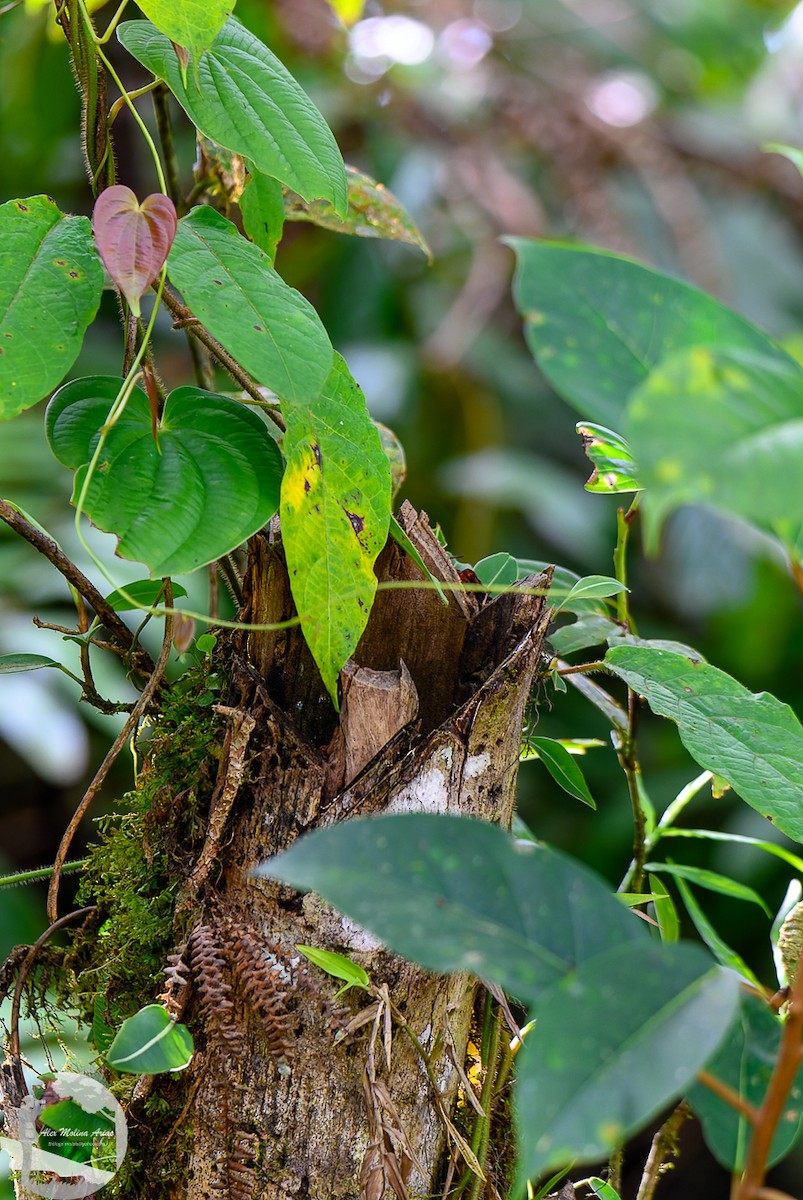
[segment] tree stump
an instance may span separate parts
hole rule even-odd
[[[494,599],[453,589],[444,604],[433,589],[379,590],[367,629],[342,676],[342,705],[338,718],[297,626],[279,631],[247,631],[222,645],[230,692],[215,710],[227,728],[200,849],[177,891],[176,930],[192,933],[181,958],[173,958],[170,1004],[179,1006],[196,1039],[196,1056],[183,1075],[141,1083],[129,1110],[131,1144],[142,1165],[121,1196],[284,1200],[373,1200],[440,1195],[450,1156],[464,1169],[452,1116],[460,1086],[477,983],[467,976],[436,977],[386,951],[372,936],[321,902],[250,874],[252,868],[315,827],[369,813],[415,810],[461,814],[510,825],[524,708],[540,666],[549,613],[542,593],[549,578],[541,575]],[[294,613],[277,523],[250,541],[243,620],[257,625],[285,621]],[[337,951],[364,966],[375,988],[371,996],[356,988],[335,1002],[336,983],[301,958],[297,944]],[[426,521],[405,504],[399,519],[432,573],[451,586],[460,578]],[[379,581],[421,582],[421,570],[392,542],[377,562]],[[155,1096],[172,1117],[158,1133],[152,1117]]]

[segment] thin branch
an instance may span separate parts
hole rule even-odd
[[[14,992],[9,1024],[9,1050],[12,1063],[12,1070],[20,1095],[28,1095],[28,1090],[21,1067],[19,1024],[22,995],[25,982],[33,967],[42,947],[51,936],[62,927],[95,910],[96,905],[91,905],[68,914],[52,923],[30,948],[19,970]]]
[[[669,1160],[676,1157],[678,1152],[677,1141],[678,1134],[683,1124],[692,1114],[686,1103],[682,1101],[654,1136],[639,1187],[636,1200],[653,1200],[658,1184],[670,1164]]]
[[[58,896],[62,868],[67,858],[73,839],[82,819],[103,783],[116,759],[136,729],[140,719],[146,711],[161,682],[168,660],[172,642],[173,618],[169,613],[165,619],[164,639],[160,656],[150,677],[137,702],[103,761],[77,808],[63,836],[56,855],[53,874],[48,890],[47,907],[49,919],[54,922],[57,916]],[[168,604],[172,599],[172,591],[168,584],[167,591]]]
[[[773,1140],[803,1059],[803,950],[801,950],[787,1008],[787,1015],[783,1024],[776,1063],[762,1104],[757,1112],[742,1180],[735,1183],[731,1200],[755,1200],[762,1190]]]
[[[703,1070],[698,1073],[696,1080],[725,1103],[743,1116],[751,1125],[755,1125],[758,1119],[759,1110],[748,1102],[734,1089],[707,1071]]]
[[[150,656],[137,642],[135,637],[93,584],[63,552],[54,540],[28,521],[13,505],[0,497],[0,518],[53,564],[69,583],[86,599],[102,622],[113,634],[131,656],[132,665],[140,674],[147,675],[153,673],[154,663]]]
[[[265,404],[265,399],[255,381],[210,333],[167,286],[163,293],[163,302],[174,318],[174,322],[177,326],[186,328],[191,335],[204,345],[218,362],[231,376],[238,385],[254,400],[281,431],[285,431],[286,426],[281,414]]]

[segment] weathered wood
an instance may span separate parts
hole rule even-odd
[[[218,941],[220,959],[236,960],[233,947],[260,938],[287,976],[280,1012],[261,1020],[247,1013],[242,996],[205,984],[207,993],[232,996],[235,1008],[216,1022],[195,998],[186,1018],[199,1033],[194,1064],[175,1082],[157,1084],[179,1112],[191,1097],[184,1180],[171,1185],[171,1198],[256,1196],[265,1200],[381,1200],[385,1197],[438,1196],[453,1141],[444,1117],[454,1109],[477,985],[466,976],[435,977],[387,952],[371,935],[312,895],[304,896],[248,872],[261,861],[287,847],[306,830],[356,815],[409,810],[460,813],[508,825],[513,807],[524,706],[539,668],[548,615],[545,600],[524,587],[492,601],[452,592],[447,606],[427,587],[417,590],[380,591],[364,636],[342,678],[342,710],[338,721],[297,626],[277,632],[250,632],[229,664],[228,714],[247,714],[247,753],[233,781],[231,751],[224,755],[216,795],[231,805],[225,830],[213,830],[219,856],[212,870],[208,851],[192,877],[205,885],[196,899],[198,918]],[[259,624],[293,616],[278,528],[252,539],[244,618]],[[340,1008],[321,999],[334,990],[319,972],[314,988],[294,963],[299,943],[347,953],[369,973],[374,992],[349,991]],[[425,519],[405,506],[403,525],[432,571],[452,585],[459,577]],[[422,580],[419,569],[393,544],[381,556],[380,579]],[[290,1074],[267,1036],[273,1021],[277,1037],[291,1042]],[[344,1039],[338,1035],[363,1007],[367,1021]],[[529,582],[542,591],[546,577]]]

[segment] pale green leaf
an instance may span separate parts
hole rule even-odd
[[[637,693],[645,697],[652,711],[673,720],[689,753],[705,769],[722,776],[744,800],[794,840],[803,841],[803,815],[800,798],[803,793],[803,728],[791,708],[767,693],[754,694],[725,673],[709,665],[669,651],[639,646],[620,646],[607,651],[605,666],[625,681]]]
[[[6,420],[43,399],[62,379],[79,353],[86,330],[96,315],[103,287],[104,272],[93,241],[88,217],[64,216],[49,197],[37,196],[23,200],[12,200],[0,206],[0,420]]]
[[[157,77],[165,81],[196,127],[210,139],[252,161],[258,170],[281,181],[307,200],[328,199],[339,214],[346,215],[348,197],[345,169],[332,133],[317,108],[270,50],[234,18],[230,18],[184,82],[179,61],[168,38],[147,21],[130,21],[118,27],[118,38],[128,51]]]
[[[51,658],[37,654],[20,653],[0,655],[0,674],[22,673],[51,667],[61,669],[61,664]]]
[[[613,578],[599,575],[591,575],[578,580],[571,589],[565,599],[559,601],[555,606],[556,612],[565,608],[570,609],[579,601],[583,601],[607,598],[620,593],[628,591],[625,585]]]
[[[310,961],[332,977],[345,981],[348,986],[359,986],[367,989],[370,985],[369,977],[363,968],[346,956],[319,948],[305,945],[297,945],[296,948]]]
[[[285,405],[287,428],[282,445],[287,462],[281,492],[281,524],[292,593],[307,642],[334,704],[338,705],[337,686],[339,671],[354,652],[367,622],[377,586],[373,566],[388,537],[390,519],[391,469],[361,392],[339,354],[329,378],[315,405]]]
[[[765,143],[763,149],[769,153],[776,153],[785,157],[803,174],[803,151],[799,148],[781,143]]]
[[[174,42],[190,51],[194,55],[199,55],[211,45],[233,10],[236,0],[137,0],[138,6],[156,27],[161,32]]]
[[[636,475],[637,469],[631,448],[623,437],[601,425],[589,423],[578,423],[576,429],[582,439],[584,451],[594,467],[593,473],[585,486],[588,491],[603,494],[631,493],[641,491],[643,487]]]

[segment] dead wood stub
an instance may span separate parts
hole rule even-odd
[[[265,966],[257,966],[252,983],[232,980],[245,1000],[279,1022],[272,1045],[251,1019],[243,1025],[244,1052],[216,1068],[230,1073],[231,1128],[255,1132],[259,1144],[238,1160],[229,1147],[229,1174],[263,1200],[358,1200],[436,1194],[445,1151],[454,1140],[445,1132],[460,1082],[476,984],[466,976],[435,977],[397,958],[315,896],[304,897],[249,873],[253,866],[285,848],[306,830],[356,815],[411,810],[459,813],[507,824],[512,812],[524,707],[541,663],[548,613],[543,595],[529,595],[526,587],[492,600],[455,592],[444,606],[433,589],[379,591],[367,629],[342,677],[342,707],[337,718],[298,628],[244,636],[230,666],[229,710],[248,714],[250,733],[234,796],[220,784],[232,807],[220,837],[218,869],[209,875],[199,921],[231,933],[230,953],[246,972],[255,970],[252,940],[288,946],[307,944],[347,954],[362,965],[399,1015],[387,1032],[389,1054],[369,1047],[371,1022],[362,1026],[357,1011],[371,1002],[353,990],[344,999],[356,1031],[344,1041],[336,1038],[341,1022],[305,988],[294,990],[291,1027],[281,1011]],[[245,619],[259,623],[283,620],[294,614],[276,525],[252,540]],[[187,1190],[170,1193],[180,1200],[203,1193],[215,1155],[220,1091],[201,1085],[194,1105],[197,1120]],[[446,583],[458,583],[456,572],[423,516],[405,506],[399,518],[426,563]],[[394,543],[383,552],[377,570],[382,579],[421,580],[420,570]],[[211,1069],[202,1055],[186,1074],[187,1089]],[[409,1031],[432,1057],[425,1070]],[[542,589],[548,578],[528,582]]]

